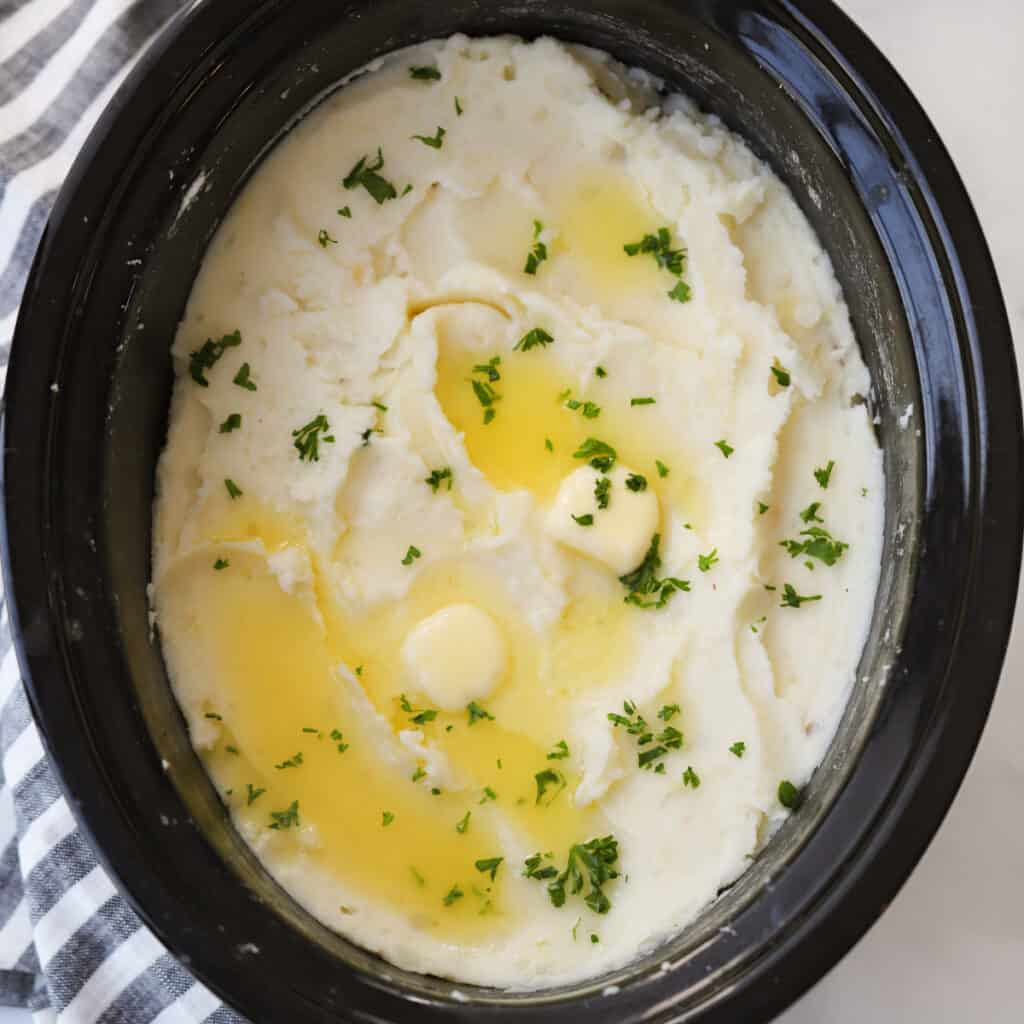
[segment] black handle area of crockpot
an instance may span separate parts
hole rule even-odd
[[[995,688],[1013,610],[1022,530],[1021,416],[1009,328],[984,240],[951,162],[915,101],[878,53],[832,4],[801,2],[456,0],[443,4],[388,0],[271,0],[255,6],[208,0],[180,16],[133,73],[85,147],[58,199],[26,292],[8,377],[4,473],[8,579],[29,697],[74,808],[125,894],[158,936],[215,991],[256,1021],[550,1020],[560,1012],[595,1021],[765,1021],[841,957],[894,896],[939,824],[973,753]],[[598,47],[659,75],[740,132],[791,188],[833,259],[871,375],[887,477],[886,543],[877,608],[853,697],[831,751],[814,777],[803,805],[744,876],[679,937],[617,974],[571,989],[517,997],[402,973],[325,929],[276,887],[238,837],[191,748],[146,617],[154,466],[164,440],[171,381],[169,347],[206,245],[232,200],[267,150],[343,76],[397,46],[454,33],[552,35]]]

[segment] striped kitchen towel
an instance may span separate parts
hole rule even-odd
[[[20,679],[0,583],[0,1005],[29,1006],[36,1022],[127,1024],[192,1024],[200,1021],[243,1022],[175,961],[120,898],[77,827],[42,747]],[[167,20],[187,4],[186,0],[0,0],[0,378],[5,373],[17,309],[31,261],[56,193],[93,124],[132,66]]]

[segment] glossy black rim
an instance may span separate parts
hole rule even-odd
[[[982,731],[998,678],[1013,613],[1024,517],[1021,411],[1009,326],[988,250],[963,186],[938,136],[909,91],[878,51],[835,6],[804,0],[763,5],[858,98],[864,118],[905,167],[916,211],[929,237],[957,333],[967,419],[957,457],[969,468],[960,492],[943,478],[943,453],[952,442],[942,394],[923,394],[925,446],[931,450],[924,487],[923,557],[917,578],[922,603],[943,575],[943,535],[930,527],[932,510],[947,501],[962,503],[965,529],[954,538],[964,570],[962,590],[931,625],[941,656],[904,681],[867,739],[860,762],[815,835],[774,884],[793,912],[777,929],[755,907],[745,912],[737,935],[721,934],[700,967],[721,982],[684,1008],[675,1004],[681,987],[698,988],[702,979],[685,968],[659,979],[656,972],[614,998],[582,994],[562,1010],[597,1020],[765,1020],[789,1004],[837,961],[890,903],[929,843],[961,783]],[[128,163],[133,148],[160,116],[162,97],[173,95],[186,71],[242,21],[233,4],[206,3],[178,18],[136,68],[91,136],[62,190],[38,253],[21,312],[8,376],[4,464],[6,545],[5,572],[21,663],[34,714],[82,825],[128,900],[161,940],[218,994],[256,1020],[332,1019],[308,1000],[315,974],[274,988],[252,977],[259,966],[236,953],[245,929],[218,936],[196,934],[191,914],[145,865],[153,839],[134,827],[122,804],[131,785],[100,757],[73,688],[64,683],[74,672],[66,638],[68,597],[59,574],[61,539],[53,536],[61,499],[56,443],[59,408],[49,397],[49,383],[60,376],[62,346],[79,302],[92,284],[80,271],[110,198],[113,183],[92,171],[101,155]],[[350,971],[337,979],[335,1019],[376,1020],[545,1020],[560,1010],[555,1003],[461,1005],[434,993],[413,1004],[378,979]],[[132,727],[133,716],[112,707],[110,730]],[[757,59],[771,72],[774,53],[757,49]],[[917,641],[926,639],[928,626],[919,615]],[[275,940],[289,941],[283,925]],[[842,862],[827,863],[838,849]]]

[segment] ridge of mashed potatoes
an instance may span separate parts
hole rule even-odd
[[[208,250],[173,347],[178,375],[155,507],[154,606],[168,668],[194,744],[244,836],[279,882],[325,923],[402,967],[485,985],[531,989],[589,978],[630,961],[684,926],[738,875],[784,816],[779,782],[803,785],[825,753],[847,701],[872,610],[882,537],[882,464],[863,403],[869,384],[829,262],[788,191],[740,140],[679,96],[659,103],[649,78],[553,40],[451,38],[394,54],[323,103],[272,152],[236,201]],[[565,869],[573,845],[612,836],[615,878],[566,890],[563,906],[524,867]],[[686,256],[680,273],[622,248],[664,228]],[[656,533],[665,587],[625,601]],[[817,527],[844,544],[791,555],[780,543]],[[590,437],[615,449],[613,467],[574,455]],[[641,715],[659,740],[608,719]],[[547,255],[527,274],[526,257],[540,243]],[[606,476],[610,503],[602,509],[593,490]],[[411,67],[435,67],[440,77],[413,77]],[[689,301],[668,295],[682,280]]]

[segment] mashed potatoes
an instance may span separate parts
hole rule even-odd
[[[245,838],[281,884],[325,923],[403,967],[486,985],[535,988],[586,978],[627,962],[684,926],[739,873],[793,804],[830,742],[853,682],[878,577],[883,508],[881,458],[860,396],[870,387],[829,262],[788,192],[739,140],[678,96],[658,105],[651,80],[555,42],[455,38],[395,54],[322,105],[271,154],[235,203],[208,252],[173,348],[178,372],[155,512],[154,605],[170,674],[197,749]]]

